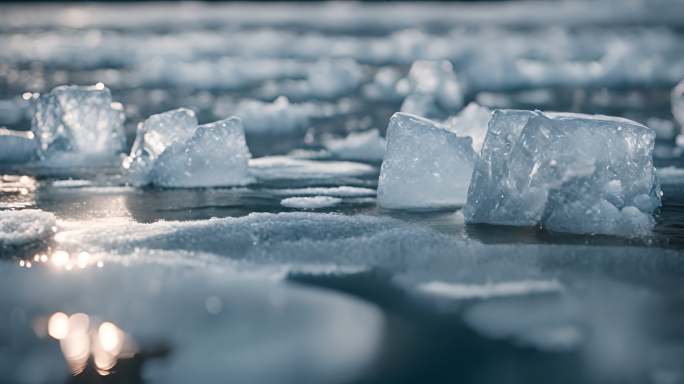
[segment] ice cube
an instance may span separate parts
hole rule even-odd
[[[493,112],[488,108],[480,105],[475,102],[470,102],[464,109],[460,111],[458,115],[449,117],[445,123],[448,129],[456,133],[460,136],[470,136],[473,140],[473,148],[478,155],[481,151],[488,128],[488,123]]]
[[[69,165],[91,165],[88,159],[99,158],[112,158],[126,149],[126,139],[122,128],[125,118],[121,105],[113,102],[110,90],[100,83],[94,86],[62,86],[54,88],[51,92],[40,97],[32,123],[32,130],[39,143],[38,155],[43,160],[51,161],[50,165],[60,165],[60,156],[71,159]],[[83,159],[78,161],[74,155]]]
[[[382,161],[386,148],[386,140],[381,136],[378,129],[372,129],[365,132],[352,132],[346,138],[322,137],[322,144],[332,155],[339,159],[348,160],[358,160],[380,162]]]
[[[176,141],[172,142],[154,162],[150,177],[151,182],[156,186],[169,187],[199,187],[244,185],[254,182],[254,178],[249,174],[248,165],[251,154],[246,144],[244,133],[240,118],[236,117],[198,126],[192,137],[183,143]]]
[[[194,111],[184,108],[181,108],[150,116],[144,123],[139,123],[134,144],[129,157],[124,160],[124,167],[129,169],[129,175],[132,184],[138,186],[149,184],[149,176],[155,160],[174,142],[182,143],[191,137],[198,125],[197,118]]]
[[[401,107],[401,111],[425,117],[436,117],[445,113],[458,111],[463,105],[463,87],[458,81],[452,65],[449,61],[439,61],[417,60],[412,65],[407,78],[411,92],[407,97]]]
[[[4,128],[0,128],[0,163],[25,163],[35,159],[37,152],[36,140],[34,140],[34,134],[29,131],[12,131]]]
[[[660,204],[660,186],[652,161],[655,133],[643,125],[621,118],[566,113],[546,114],[536,111],[497,110],[493,114],[480,158],[476,164],[463,213],[466,221],[504,225],[531,226],[541,223],[542,227],[550,230],[579,233],[597,233],[629,236],[647,234],[655,224],[652,213]]]
[[[472,141],[469,137],[461,138],[438,123],[414,115],[403,113],[397,113],[391,118],[387,134],[387,149],[381,169],[378,190],[378,202],[381,207],[391,209],[431,209],[461,206],[466,202],[468,187],[477,156],[471,146]]]

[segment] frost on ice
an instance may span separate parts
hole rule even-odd
[[[438,123],[413,115],[397,112],[391,119],[387,133],[387,150],[382,165],[378,188],[378,202],[381,207],[391,209],[431,209],[461,206],[465,203],[470,180],[477,156],[471,146],[472,141],[469,137],[461,138]]]
[[[473,148],[479,155],[488,129],[488,123],[493,112],[488,108],[480,105],[475,102],[471,102],[455,116],[451,116],[445,123],[448,129],[460,136],[470,136],[473,140]]]
[[[138,125],[136,136],[130,155],[124,162],[124,167],[130,169],[130,176],[132,184],[140,186],[150,183],[149,176],[155,160],[174,142],[182,143],[191,137],[198,125],[197,118],[194,111],[184,108],[181,108],[150,116],[145,122]]]
[[[30,243],[48,238],[54,234],[53,228],[56,224],[55,216],[51,213],[45,212],[38,210],[20,210],[18,211],[0,211],[0,246],[17,246]]]
[[[554,231],[624,235],[643,235],[651,231],[655,223],[652,213],[660,204],[660,186],[652,161],[655,133],[643,125],[621,118],[564,113],[546,114],[539,112],[508,110],[497,110],[490,121],[489,129],[480,158],[476,164],[463,213],[466,221],[506,225],[531,226],[541,223],[542,227]]]
[[[255,181],[248,171],[248,162],[251,157],[245,138],[240,118],[234,117],[224,120],[202,125],[196,128],[192,137],[183,143],[175,142],[171,143],[154,162],[150,177],[152,183],[157,186],[168,187],[200,187],[245,185]]]
[[[316,196],[312,197],[292,197],[281,200],[281,205],[291,208],[306,209],[311,209],[324,208],[331,207],[337,205],[342,202],[342,198],[327,196]]]
[[[381,136],[378,129],[372,129],[365,132],[352,132],[345,138],[337,138],[329,136],[322,137],[322,145],[336,158],[346,160],[357,160],[378,162],[382,161],[386,148],[386,140]]]
[[[126,146],[125,136],[122,128],[125,118],[121,104],[113,103],[110,90],[101,84],[93,86],[62,86],[54,88],[51,92],[40,97],[32,123],[32,131],[39,143],[38,154],[41,160],[47,160],[51,166],[67,165],[71,166],[90,165],[93,159],[110,159],[125,150]]]
[[[463,87],[458,81],[452,65],[449,61],[439,61],[417,60],[412,65],[407,78],[411,92],[404,101],[401,107],[401,112],[409,113],[428,118],[437,117],[446,113],[458,111],[463,105]]]

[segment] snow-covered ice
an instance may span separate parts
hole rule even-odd
[[[652,213],[660,204],[660,186],[652,161],[655,133],[643,125],[621,118],[564,113],[546,114],[539,112],[508,110],[497,110],[490,121],[489,129],[480,158],[476,164],[463,213],[467,222],[525,226],[540,224],[548,230],[581,233],[596,233],[631,236],[649,234],[655,223]]]
[[[411,92],[404,101],[401,107],[401,112],[409,113],[428,118],[437,117],[445,113],[455,112],[463,107],[463,85],[459,83],[457,76],[453,69],[453,65],[448,61],[438,61],[418,60],[412,65],[407,78]]]
[[[465,204],[470,180],[477,156],[471,145],[472,141],[469,137],[461,138],[438,123],[413,115],[397,112],[391,119],[387,132],[387,150],[382,164],[378,188],[378,203],[381,207],[391,209],[433,209],[457,207]]]
[[[17,246],[43,240],[48,238],[54,234],[54,228],[56,224],[55,216],[52,213],[31,209],[14,211],[0,210],[0,246]]]
[[[245,185],[255,181],[248,171],[248,161],[252,157],[246,144],[244,133],[240,118],[234,117],[224,120],[202,125],[196,128],[192,137],[182,143],[174,142],[165,149],[154,162],[150,175],[150,180],[154,186],[169,187],[182,187],[189,188],[196,187],[229,186]]]
[[[323,136],[321,139],[323,145],[335,158],[345,160],[358,160],[374,162],[381,162],[385,152],[387,144],[385,138],[382,137],[378,129],[371,129],[364,132],[351,132],[346,138],[339,138],[331,136]]]
[[[39,157],[47,166],[90,166],[94,159],[106,160],[115,157],[126,149],[126,142],[123,127],[125,116],[121,104],[113,102],[110,90],[100,83],[93,86],[59,86],[47,94],[41,95],[36,106],[36,112],[31,124],[31,129],[39,143],[38,150]]]
[[[138,124],[135,141],[131,150],[130,156],[124,160],[124,167],[129,169],[130,178],[133,185],[141,186],[150,183],[149,175],[157,158],[174,142],[183,143],[192,136],[198,125],[197,118],[194,111],[184,108],[180,108],[151,116],[143,123]]]
[[[321,187],[299,188],[266,189],[260,190],[276,196],[317,196],[321,195],[325,196],[342,197],[364,197],[375,196],[376,192],[374,189],[368,188],[345,186],[338,187],[327,188]]]
[[[458,115],[449,117],[443,124],[450,130],[454,131],[457,135],[462,137],[467,136],[471,137],[473,140],[472,146],[476,153],[480,154],[488,128],[488,123],[493,112],[488,108],[480,105],[475,102],[470,102],[464,109],[460,111]]]
[[[341,198],[329,196],[316,196],[312,197],[292,197],[281,200],[281,205],[291,208],[304,209],[314,209],[331,207],[337,205],[342,202]]]
[[[0,163],[25,163],[37,159],[37,140],[34,140],[34,134],[30,131],[12,131],[4,128],[0,128]]]
[[[562,285],[556,280],[547,281],[543,280],[538,281],[534,280],[523,280],[497,283],[477,284],[461,284],[447,283],[440,281],[434,281],[420,284],[415,288],[419,291],[453,299],[460,299],[464,300],[475,299],[485,299],[512,296],[520,296],[543,293],[556,293],[562,291]]]
[[[309,117],[319,114],[319,108],[315,105],[307,103],[295,104],[291,104],[286,96],[281,96],[272,102],[267,102],[251,99],[244,99],[235,104],[217,104],[214,108],[214,115],[219,115],[223,116],[234,115],[241,118],[244,129],[247,134],[282,133],[301,133],[309,127]]]
[[[346,177],[362,177],[377,174],[377,168],[367,164],[342,161],[319,161],[296,159],[284,156],[269,156],[249,160],[250,171],[255,178],[261,181],[276,180],[315,180]]]

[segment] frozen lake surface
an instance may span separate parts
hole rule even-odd
[[[35,160],[28,164],[0,162],[0,383],[110,382],[365,383],[684,383],[684,174],[684,158],[674,139],[679,127],[671,109],[670,92],[684,77],[684,4],[675,1],[565,2],[480,4],[188,4],[0,6],[0,128],[29,132],[39,97],[57,86],[102,84],[112,91],[112,108],[125,113],[126,154],[131,153],[138,125],[151,115],[182,107],[192,109],[200,125],[240,115],[251,158],[247,165],[252,179],[237,187],[191,188],[134,187],[124,166],[124,154],[101,166],[61,166]],[[376,194],[389,119],[395,112],[408,109],[480,140],[472,146],[478,155],[482,146],[480,106],[461,109],[472,101],[486,107],[600,114],[629,118],[657,131],[653,158],[663,193],[653,232],[637,237],[567,234],[542,229],[466,223],[460,208],[414,211],[380,209]]]

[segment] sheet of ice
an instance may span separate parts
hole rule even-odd
[[[373,162],[381,162],[385,152],[387,144],[385,139],[380,134],[379,130],[374,128],[364,132],[351,132],[346,138],[339,138],[332,136],[321,136],[322,145],[336,158],[344,160],[357,160]]]
[[[679,130],[675,130],[675,124],[671,120],[656,118],[658,117],[651,117],[646,120],[646,125],[653,130],[656,134],[656,138],[660,140],[673,140],[677,134]]]
[[[674,87],[671,93],[671,111],[674,116],[680,127],[684,127],[684,80],[683,80]]]
[[[401,106],[401,112],[409,113],[423,117],[437,117],[445,113],[455,112],[463,107],[463,87],[458,81],[451,62],[445,60],[439,61],[417,60],[412,65],[407,77],[410,92]]]
[[[465,203],[470,180],[477,156],[471,147],[472,141],[469,137],[461,138],[438,123],[413,115],[402,113],[397,113],[391,118],[387,132],[387,148],[381,168],[378,189],[378,203],[381,207],[391,209],[435,209],[461,206]]]
[[[17,246],[47,239],[53,235],[56,222],[55,216],[51,213],[30,209],[15,211],[0,210],[0,246]]]
[[[0,128],[0,163],[25,163],[37,159],[37,152],[38,148],[37,144],[37,140],[34,140],[34,134],[30,131],[12,131],[4,128]]]
[[[240,118],[236,117],[198,126],[194,132],[193,136],[182,143],[174,142],[165,149],[154,162],[149,177],[153,185],[163,187],[185,187],[183,188],[222,186],[237,186],[249,184],[255,181],[248,171],[248,162],[251,156],[245,140],[244,132]]]
[[[31,123],[31,129],[39,144],[38,155],[45,164],[51,166],[91,166],[93,159],[111,159],[126,149],[126,141],[123,129],[124,116],[122,104],[113,102],[110,90],[100,83],[93,86],[62,86],[55,88],[49,93],[41,95],[36,106],[36,113]]]
[[[250,269],[229,261],[213,260],[196,254],[197,259],[207,260],[209,265],[201,268],[200,263],[184,266],[182,274],[172,262],[180,253],[155,252],[124,263],[105,260],[103,267],[98,268],[95,254],[81,269],[76,263],[69,272],[51,262],[26,270],[16,261],[4,263],[0,267],[0,312],[23,314],[22,320],[0,328],[0,337],[9,338],[23,346],[21,353],[2,355],[0,381],[10,382],[19,377],[31,377],[31,382],[49,383],[56,377],[69,377],[69,368],[77,371],[94,360],[110,362],[113,354],[123,363],[143,361],[141,375],[150,383],[187,383],[198,377],[208,382],[257,383],[335,383],[355,380],[371,366],[379,354],[386,318],[376,306],[340,293],[282,281],[282,277],[273,278],[269,270]],[[130,348],[119,338],[112,340],[113,350],[126,349],[144,354],[168,345],[172,352],[161,358],[131,358],[122,353],[103,354],[97,343],[67,343],[70,339],[90,331],[96,336],[103,321],[111,323],[119,335],[131,340]],[[59,311],[70,317],[66,341],[58,341],[48,334],[48,318]],[[84,328],[74,328],[76,312],[87,320]],[[141,260],[145,256],[156,259],[158,263]],[[41,367],[27,373],[26,366]],[[268,369],[263,368],[264,359],[268,360]]]
[[[285,180],[312,179],[325,179],[339,177],[362,177],[377,174],[377,168],[367,164],[342,161],[319,161],[296,159],[284,156],[268,156],[249,160],[249,165],[250,171],[255,178],[261,181],[285,179]]]
[[[198,125],[197,118],[194,111],[185,108],[181,108],[150,116],[144,123],[138,123],[136,138],[131,150],[130,156],[125,159],[123,164],[124,168],[129,169],[129,176],[132,184],[138,186],[148,185],[151,181],[149,177],[156,159],[174,142],[183,143],[192,137]]]
[[[447,283],[440,281],[434,281],[417,285],[416,289],[419,291],[452,299],[468,300],[473,299],[484,299],[515,296],[523,296],[532,294],[549,293],[557,293],[562,291],[563,287],[557,280],[524,280],[496,283],[489,283],[480,285],[474,284],[459,284]]]
[[[491,117],[492,112],[489,108],[479,105],[475,102],[470,102],[464,109],[460,111],[458,115],[449,117],[444,123],[447,128],[461,137],[470,136],[473,140],[472,146],[476,153],[480,154],[488,129],[488,123]]]
[[[362,197],[375,196],[376,192],[374,189],[348,186],[342,186],[338,187],[326,188],[322,187],[300,188],[266,189],[260,190],[277,196],[318,196],[320,195],[338,197]]]
[[[274,99],[279,96],[284,95],[291,99],[301,100],[316,99],[331,100],[349,94],[358,88],[365,75],[358,63],[352,59],[345,59],[335,60],[321,59],[309,68],[307,78],[303,80],[285,80],[281,82],[272,81],[266,82],[257,93],[263,99]]]
[[[316,196],[312,197],[292,197],[281,200],[281,205],[287,207],[291,208],[304,209],[314,209],[331,207],[337,205],[342,202],[342,198],[327,196]]]
[[[525,226],[540,224],[548,230],[581,233],[596,233],[629,236],[649,234],[655,223],[651,213],[660,205],[660,186],[652,161],[655,133],[643,125],[621,118],[572,114],[545,114],[538,112],[507,110],[497,110],[493,114],[480,158],[476,164],[463,213],[467,222]]]

